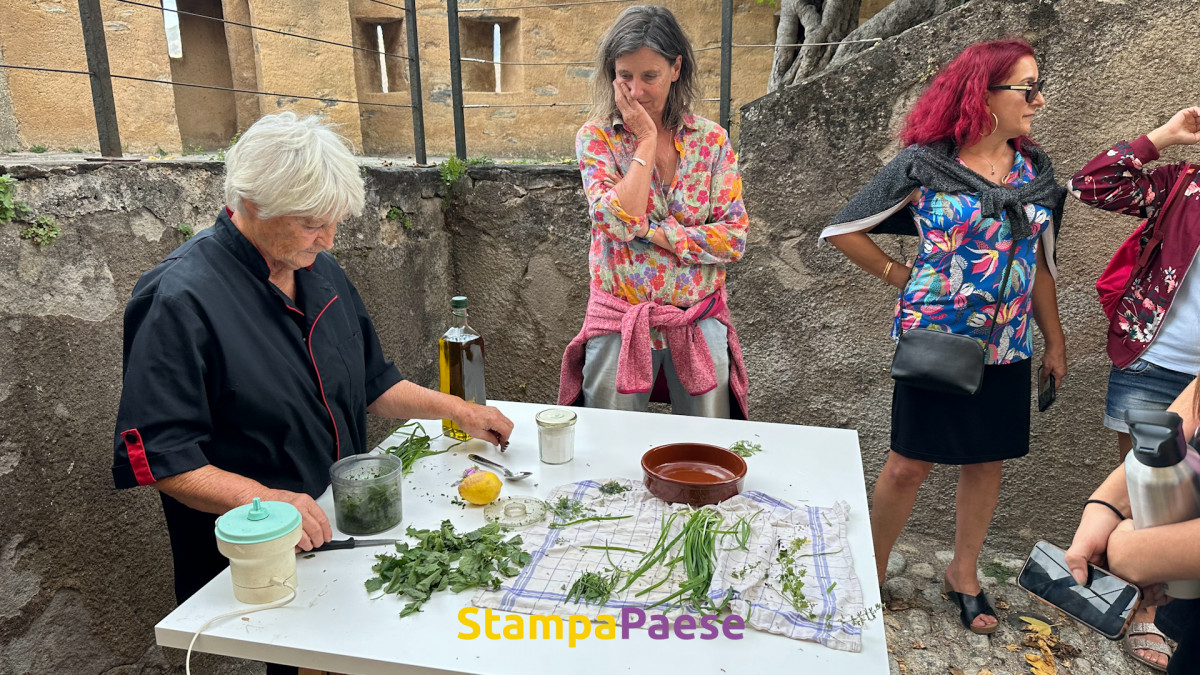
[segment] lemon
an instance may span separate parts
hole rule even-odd
[[[490,503],[498,497],[501,491],[502,484],[499,478],[493,473],[476,469],[468,469],[458,486],[458,492],[463,499],[475,505],[485,505]]]

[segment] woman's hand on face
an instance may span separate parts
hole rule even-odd
[[[1191,107],[1180,110],[1165,124],[1154,132],[1157,136],[1156,143],[1161,148],[1173,145],[1192,145],[1200,143],[1200,107]]]
[[[657,129],[653,120],[645,109],[631,94],[627,85],[619,80],[613,80],[615,101],[626,129],[635,135],[640,143],[649,139],[656,139]]]

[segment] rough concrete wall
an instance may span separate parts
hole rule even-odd
[[[126,672],[159,672],[180,659],[153,646],[152,626],[173,608],[169,548],[157,498],[152,490],[115,491],[110,484],[111,441],[121,379],[121,323],[124,303],[139,275],[184,241],[176,225],[186,222],[198,230],[210,225],[221,202],[221,165],[160,163],[136,166],[77,166],[58,169],[0,166],[20,179],[17,196],[41,214],[55,216],[63,234],[44,249],[19,238],[16,224],[0,228],[0,462],[0,604],[0,673],[103,673],[122,665],[136,665]],[[338,230],[335,254],[356,284],[376,321],[384,347],[408,378],[426,385],[436,382],[433,341],[442,329],[445,299],[449,297],[449,236],[443,231],[439,178],[435,170],[373,171],[368,177],[367,211]],[[212,660],[199,672],[237,672],[242,667]],[[384,216],[394,206],[411,218],[411,230]],[[388,423],[372,420],[375,441]]]
[[[888,448],[891,387],[888,371],[893,346],[887,335],[896,292],[851,264],[833,247],[816,248],[816,236],[829,219],[898,149],[894,139],[903,115],[935,68],[971,42],[1019,33],[1033,42],[1047,83],[1047,105],[1034,122],[1034,137],[1049,150],[1061,182],[1111,143],[1147,132],[1200,97],[1200,83],[1192,75],[1200,64],[1200,37],[1193,22],[1178,20],[1195,7],[1187,0],[1105,3],[1101,12],[1090,0],[1063,0],[1059,2],[975,0],[801,84],[744,108],[741,147],[746,194],[752,220],[751,243],[731,286],[732,304],[747,350],[756,418],[859,429],[869,483],[877,475]],[[1034,413],[1030,456],[1009,463],[991,536],[1025,544],[1037,536],[1068,543],[1082,500],[1116,464],[1116,437],[1100,425],[1110,361],[1104,354],[1105,323],[1092,285],[1113,251],[1139,221],[1089,209],[1069,199],[1059,250],[1058,292],[1071,372],[1054,407],[1044,414]],[[910,527],[947,536],[953,525],[954,469],[938,468],[922,490]],[[913,239],[879,237],[882,246],[896,259],[912,259],[916,245]],[[1195,148],[1168,151],[1166,160],[1200,160]]]
[[[559,369],[564,348],[581,328],[587,302],[589,278],[587,261],[590,232],[578,170],[565,166],[472,167],[455,191],[448,226],[452,234],[453,292],[469,296],[471,323],[483,334],[487,348],[487,385],[489,398],[549,403],[557,399]]]

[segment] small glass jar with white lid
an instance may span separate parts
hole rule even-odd
[[[559,408],[551,408],[539,412],[535,418],[538,427],[540,458],[543,463],[552,464],[561,464],[571,461],[574,456],[574,435],[577,418],[576,413],[570,410]]]

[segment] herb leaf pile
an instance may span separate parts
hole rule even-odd
[[[371,570],[377,575],[364,583],[368,593],[382,591],[411,599],[399,614],[401,618],[417,612],[433,593],[448,589],[455,593],[474,588],[499,589],[503,578],[515,577],[532,558],[531,554],[521,549],[522,539],[518,535],[505,540],[498,523],[492,523],[471,532],[457,533],[450,521],[446,519],[437,530],[419,530],[409,527],[406,535],[419,541],[417,545],[402,543],[396,545],[398,555],[384,554],[376,556],[378,561]]]

